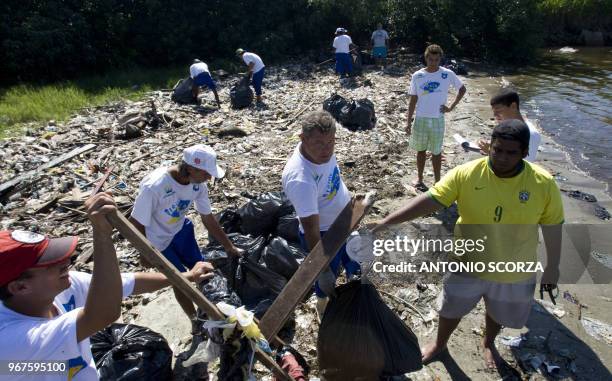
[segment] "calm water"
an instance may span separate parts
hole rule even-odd
[[[577,52],[569,54],[553,50],[545,53],[540,63],[519,71],[520,74],[505,77],[518,91],[521,97],[521,108],[528,116],[539,121],[539,125],[547,134],[552,135],[555,141],[565,146],[575,164],[595,178],[608,184],[608,192],[612,190],[612,48],[585,48],[577,47]]]

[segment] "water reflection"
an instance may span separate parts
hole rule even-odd
[[[578,48],[578,53],[564,54],[554,51],[544,52],[539,63],[519,70],[520,74],[505,77],[519,92],[523,100],[522,108],[529,117],[539,120],[540,127],[548,133],[554,135],[554,139],[568,148],[574,162],[582,169],[590,173],[596,178],[608,183],[612,190],[612,156],[609,151],[612,143],[612,48]]]

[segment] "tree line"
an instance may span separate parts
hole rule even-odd
[[[356,43],[367,42],[377,23],[381,22],[390,33],[394,42],[420,52],[428,42],[436,42],[452,55],[510,63],[522,63],[530,58],[536,48],[550,41],[547,32],[554,32],[555,36],[582,25],[609,29],[612,16],[612,1],[602,0],[294,0],[283,1],[262,0],[3,0],[0,5],[0,84],[5,85],[21,82],[53,81],[129,67],[161,67],[180,64],[188,65],[195,56],[206,61],[233,60],[233,51],[239,47],[259,52],[268,63],[307,54],[316,59],[320,51],[331,56],[330,45],[336,26],[346,27]]]

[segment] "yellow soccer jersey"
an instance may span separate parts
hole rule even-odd
[[[461,261],[505,262],[512,261],[535,261],[538,242],[538,224],[546,225],[561,224],[564,220],[563,209],[560,192],[552,176],[542,168],[523,160],[523,170],[513,178],[500,178],[496,176],[490,166],[488,158],[481,158],[454,168],[439,182],[428,191],[429,196],[446,207],[457,201],[459,217],[455,231],[455,237],[477,239],[486,237],[484,253],[473,253],[460,258]],[[498,281],[512,281],[528,279],[533,273],[508,274],[486,272],[477,274],[481,278]]]

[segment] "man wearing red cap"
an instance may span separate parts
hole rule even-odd
[[[50,238],[36,233],[21,231],[0,231],[0,329],[0,359],[4,361],[67,361],[66,373],[40,376],[44,380],[97,380],[98,376],[90,348],[89,337],[119,318],[121,310],[121,299],[130,295],[151,292],[170,285],[168,279],[161,273],[142,273],[120,274],[114,246],[111,238],[112,228],[105,216],[116,211],[115,203],[109,194],[101,193],[86,201],[87,213],[93,228],[94,260],[93,274],[69,271],[70,259],[77,245],[77,237]],[[192,281],[199,281],[207,278],[213,267],[208,263],[200,262],[185,276]],[[29,379],[27,374],[13,374],[10,379]]]
[[[242,251],[234,246],[225,233],[212,213],[206,182],[213,177],[222,178],[225,172],[217,164],[215,151],[209,146],[200,144],[185,148],[180,164],[169,167],[161,167],[148,174],[141,182],[130,220],[165,257],[181,272],[192,268],[197,261],[202,261],[202,254],[195,238],[194,225],[186,216],[192,204],[200,215],[203,223],[212,237],[223,245],[226,252],[230,255],[239,256]],[[194,329],[193,334],[198,333],[195,307],[190,299],[176,288],[175,296],[186,315],[191,319]]]

